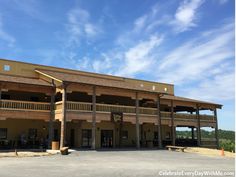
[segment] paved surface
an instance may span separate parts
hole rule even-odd
[[[126,177],[137,176],[173,176],[178,173],[179,175],[174,176],[191,176],[191,174],[185,175],[187,174],[181,175],[185,172],[190,172],[195,174],[195,176],[200,176],[200,172],[206,171],[212,174],[216,169],[219,175],[223,171],[234,173],[234,158],[220,157],[210,157],[189,153],[174,152],[163,150],[148,150],[144,151],[76,151],[66,156],[57,155],[40,157],[8,158],[0,158],[0,177],[50,177],[48,176],[57,177],[65,177],[82,176],[86,177],[90,176],[95,177],[114,177],[122,176]]]

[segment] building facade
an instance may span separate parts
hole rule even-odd
[[[175,96],[174,91],[174,85],[99,74],[46,66],[39,65],[0,59],[0,148],[36,148],[41,147],[50,148],[52,141],[60,141],[60,147],[67,146],[77,148],[89,148],[96,149],[100,148],[147,147],[151,148],[156,147],[161,148],[168,144],[177,145],[183,145],[187,143],[197,146],[218,147],[218,138],[217,109],[222,107],[221,105],[198,100]],[[176,127],[187,127],[192,129],[192,138],[184,141],[176,137]],[[201,127],[210,127],[215,129],[215,137],[212,141],[201,139]],[[200,114],[206,110],[213,113],[210,115]]]

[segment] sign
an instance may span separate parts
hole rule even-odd
[[[119,112],[111,112],[111,121],[114,122],[123,122],[123,113]]]

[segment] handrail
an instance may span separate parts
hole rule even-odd
[[[46,104],[50,105],[50,103],[45,102],[41,102],[29,101],[25,101],[15,100],[11,100],[1,99],[0,101],[3,102],[12,102],[21,103],[25,103],[38,104]]]
[[[118,105],[106,104],[96,103],[96,111],[99,112],[120,112],[134,114],[136,113],[135,107],[133,106]],[[84,102],[77,102],[67,101],[67,109],[70,111],[87,111],[91,112],[92,110],[92,103]],[[157,108],[139,107],[139,113],[145,115],[153,115],[153,116],[157,115]],[[177,119],[196,119],[196,115],[195,114],[175,113],[174,114],[174,118]],[[166,118],[171,118],[171,112],[169,112],[161,111],[161,117]],[[213,117],[214,116],[206,115],[200,115],[200,118],[203,120],[214,120]],[[56,105],[56,110],[61,109],[62,103],[61,101],[55,103]]]
[[[49,111],[50,109],[50,103],[37,102],[27,101],[10,100],[1,100],[1,108],[6,109],[25,110],[44,110]]]

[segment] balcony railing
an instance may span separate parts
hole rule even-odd
[[[135,114],[136,112],[135,107],[133,106],[116,105],[104,104],[96,103],[96,111],[99,112],[120,112],[124,113]],[[79,102],[75,102],[67,101],[67,109],[70,111],[86,111],[91,112],[92,110],[92,103]],[[139,112],[140,114],[145,115],[156,116],[157,114],[157,109],[155,108],[153,108],[139,107]],[[174,113],[174,118],[177,119],[192,119],[190,120],[196,119],[196,115],[194,114]],[[214,121],[214,116],[208,115],[200,115],[200,118],[201,120]],[[161,111],[161,117],[164,118],[171,118],[171,114],[172,113],[168,112]],[[63,108],[62,107],[62,102],[58,102],[55,104],[56,110]]]
[[[38,102],[27,101],[5,100],[0,100],[0,109],[11,110],[17,110],[46,111],[50,111],[50,103]],[[99,112],[119,112],[131,114],[135,114],[136,110],[134,106],[114,105],[97,103],[96,106],[96,111]],[[75,102],[67,101],[67,110],[72,111],[78,111],[91,112],[92,110],[92,103],[80,102]],[[139,107],[139,113],[142,115],[156,116],[157,114],[157,109],[155,108]],[[192,119],[190,120],[196,119],[196,115],[192,114],[174,113],[174,118],[177,119]],[[206,121],[215,121],[214,116],[208,115],[200,115],[200,119]],[[58,102],[56,102],[54,107],[55,111],[59,113],[62,108],[62,101]],[[164,118],[171,118],[171,113],[169,112],[165,112],[161,111],[161,117]]]
[[[49,111],[50,109],[50,103],[36,102],[28,101],[24,101],[8,100],[0,100],[0,107],[1,109],[10,110],[30,110],[45,111]]]

